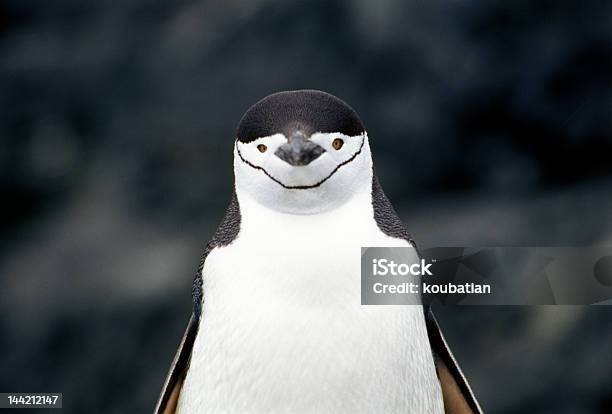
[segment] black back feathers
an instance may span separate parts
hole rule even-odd
[[[288,136],[296,130],[301,130],[307,137],[316,132],[328,133],[339,132],[349,136],[361,135],[366,130],[355,111],[346,103],[333,95],[318,90],[298,90],[275,93],[264,98],[249,108],[241,120],[237,130],[237,139],[243,142],[249,142],[261,137],[282,133]]]

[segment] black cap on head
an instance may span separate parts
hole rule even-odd
[[[333,95],[318,90],[298,90],[275,93],[264,98],[249,108],[241,120],[237,130],[237,139],[243,142],[249,142],[260,137],[268,136],[278,133],[288,136],[297,130],[308,136],[316,132],[330,133],[339,132],[348,136],[361,135],[366,130],[355,111],[346,103]]]

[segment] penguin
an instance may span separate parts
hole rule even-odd
[[[362,306],[360,299],[360,246],[412,247],[416,258],[417,247],[383,191],[374,170],[368,134],[359,116],[347,103],[332,95],[315,89],[278,92],[260,100],[247,110],[238,125],[234,145],[234,189],[230,204],[216,232],[206,246],[193,284],[193,311],[156,406],[155,413],[423,413],[482,413],[479,405],[450,350],[430,308],[426,306]]]

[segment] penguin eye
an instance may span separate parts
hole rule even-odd
[[[338,138],[335,139],[334,139],[332,143],[332,147],[336,150],[340,150],[345,142],[342,139]]]
[[[262,153],[266,152],[267,148],[267,146],[263,144],[259,144],[257,147],[258,150]]]

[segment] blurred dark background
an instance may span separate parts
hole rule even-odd
[[[190,287],[202,247],[212,233],[229,200],[232,182],[232,146],[235,125],[249,105],[269,93],[285,89],[318,88],[338,95],[357,109],[368,128],[379,178],[419,245],[606,245],[612,242],[612,3],[608,1],[426,1],[374,0],[289,2],[257,1],[161,1],[1,0],[0,5],[0,337],[0,392],[63,392],[65,413],[150,413],[191,310]],[[450,342],[487,413],[612,413],[612,307],[532,307],[440,308],[438,314]]]

